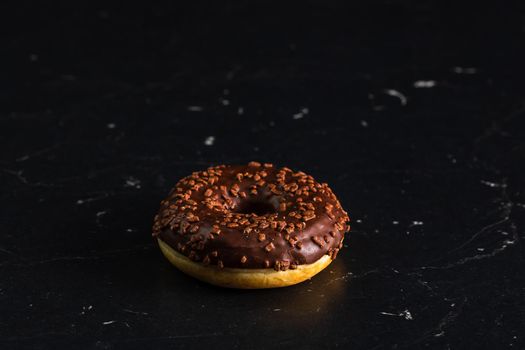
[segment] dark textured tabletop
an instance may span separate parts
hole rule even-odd
[[[470,6],[445,2],[369,1],[350,5],[313,1],[284,5],[257,1],[244,4],[207,3],[100,6],[90,3],[3,8],[0,55],[0,349],[108,349],[215,348],[308,349],[331,348],[360,349],[523,349],[525,345],[525,164],[525,7],[517,1]],[[224,163],[240,164],[256,160],[305,171],[331,186],[352,219],[352,230],[345,239],[345,247],[332,265],[308,282],[283,289],[248,291],[215,288],[185,276],[165,261],[151,236],[152,221],[161,200],[180,178],[208,166]]]

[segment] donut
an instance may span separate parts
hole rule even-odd
[[[161,203],[159,211],[155,217],[152,232],[164,256],[181,271],[207,283],[223,287],[251,289],[283,287],[299,283],[311,278],[329,265],[336,257],[343,244],[344,234],[350,230],[349,217],[328,185],[316,182],[313,177],[300,171],[295,172],[286,167],[278,168],[268,163],[251,162],[246,165],[220,165],[196,172],[180,180]]]

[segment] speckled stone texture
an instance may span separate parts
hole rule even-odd
[[[347,5],[317,1],[292,3],[259,1],[247,3],[169,2],[144,5],[98,6],[91,2],[2,7],[0,90],[0,349],[161,349],[166,348],[263,349],[433,349],[524,349],[525,313],[525,175],[525,6],[519,2],[465,5],[444,2],[372,1]],[[281,290],[249,291],[226,290],[209,286],[179,273],[162,256],[151,237],[151,222],[162,198],[181,177],[214,164],[242,163],[257,160],[304,171],[330,186],[352,218],[352,229],[335,263],[310,281]]]

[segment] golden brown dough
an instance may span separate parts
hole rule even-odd
[[[285,271],[277,271],[273,269],[252,269],[230,268],[222,268],[212,265],[206,266],[200,263],[192,261],[188,258],[174,250],[159,238],[157,238],[160,249],[166,258],[174,265],[183,272],[200,280],[211,284],[223,287],[246,289],[257,289],[283,287],[293,285],[304,281],[314,276],[328,266],[332,261],[329,255],[325,255],[314,263],[304,265],[300,265],[295,269],[289,269]]]

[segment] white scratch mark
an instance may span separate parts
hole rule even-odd
[[[424,222],[422,221],[412,221],[411,225],[409,226],[420,226],[424,225]]]
[[[409,310],[407,310],[407,309],[403,311],[400,315],[404,317],[407,320],[413,320],[413,318]]]
[[[278,308],[277,308],[272,310],[275,312],[278,312],[282,310]]]
[[[473,67],[461,67],[457,66],[452,68],[452,71],[457,74],[473,74],[477,73],[477,69]]]
[[[33,157],[45,154],[54,149],[58,147],[58,144],[57,144],[52,145],[52,146],[41,149],[29,154],[24,155],[14,160],[17,162],[22,162]]]
[[[392,224],[397,225],[400,223],[397,221],[392,221]]]
[[[215,141],[215,137],[213,136],[208,136],[204,141],[204,145],[209,146],[213,146]]]
[[[137,189],[140,189],[141,187],[141,182],[139,179],[132,176],[129,176],[129,177],[125,179],[125,182],[124,187],[133,187]]]
[[[98,196],[81,199],[77,200],[76,203],[78,205],[86,204],[87,203],[96,201],[110,197],[113,194],[109,193],[104,193]]]
[[[80,315],[85,315],[86,311],[88,311],[92,310],[93,306],[91,305],[87,306],[83,306],[82,308],[82,312],[81,310]]]
[[[485,185],[494,188],[506,188],[507,186],[507,184],[505,183],[500,183],[492,182],[484,180],[481,180],[480,182]]]
[[[107,214],[107,211],[100,211],[96,213],[96,221],[97,225],[101,226],[101,220],[104,215]]]
[[[188,111],[193,112],[201,112],[205,109],[204,108],[200,106],[196,106],[197,105],[193,106],[188,106],[187,109]]]
[[[399,314],[392,313],[386,312],[380,312],[380,314],[390,316],[399,316]]]
[[[23,170],[18,170],[18,171],[7,169],[1,169],[3,170],[7,173],[12,175],[16,177],[19,181],[25,184],[29,184],[28,179],[21,174],[23,174]]]
[[[406,318],[404,319],[409,320],[413,320],[413,318],[409,310],[405,309],[405,310],[401,312],[396,314],[397,313],[384,312],[380,312],[380,314],[388,316],[393,316]]]
[[[16,256],[18,255],[13,252],[4,248],[0,247],[0,252],[1,252],[11,255]]]
[[[436,86],[436,82],[433,80],[418,80],[413,83],[413,86],[416,88],[431,88],[435,86]]]
[[[495,249],[491,252],[467,257],[461,259],[456,262],[452,263],[442,266],[424,266],[419,269],[426,270],[440,270],[449,269],[458,266],[463,265],[470,262],[489,258],[493,257],[497,255],[516,243],[517,235],[515,233],[516,240],[507,240],[503,241],[501,246]]]
[[[293,119],[296,120],[301,119],[310,112],[308,108],[302,108],[299,112],[293,115]]]
[[[150,315],[146,312],[141,312],[128,309],[123,309],[123,311],[129,313],[139,315]]]
[[[337,281],[343,281],[345,282],[353,276],[354,275],[350,272],[348,272],[343,275],[339,277],[333,279],[326,284],[331,284]]]
[[[398,98],[400,101],[401,105],[405,106],[406,104],[407,106],[407,98],[405,95],[398,91],[393,89],[385,89],[384,91],[387,95]]]
[[[223,106],[228,106],[230,103],[230,101],[226,99],[221,99],[221,102]]]
[[[458,163],[457,162],[457,159],[453,156],[455,155],[449,154],[447,154],[447,158],[451,160],[450,161],[454,164]]]
[[[112,324],[118,322],[115,320],[109,320],[111,321],[106,321],[101,324],[106,325]]]

